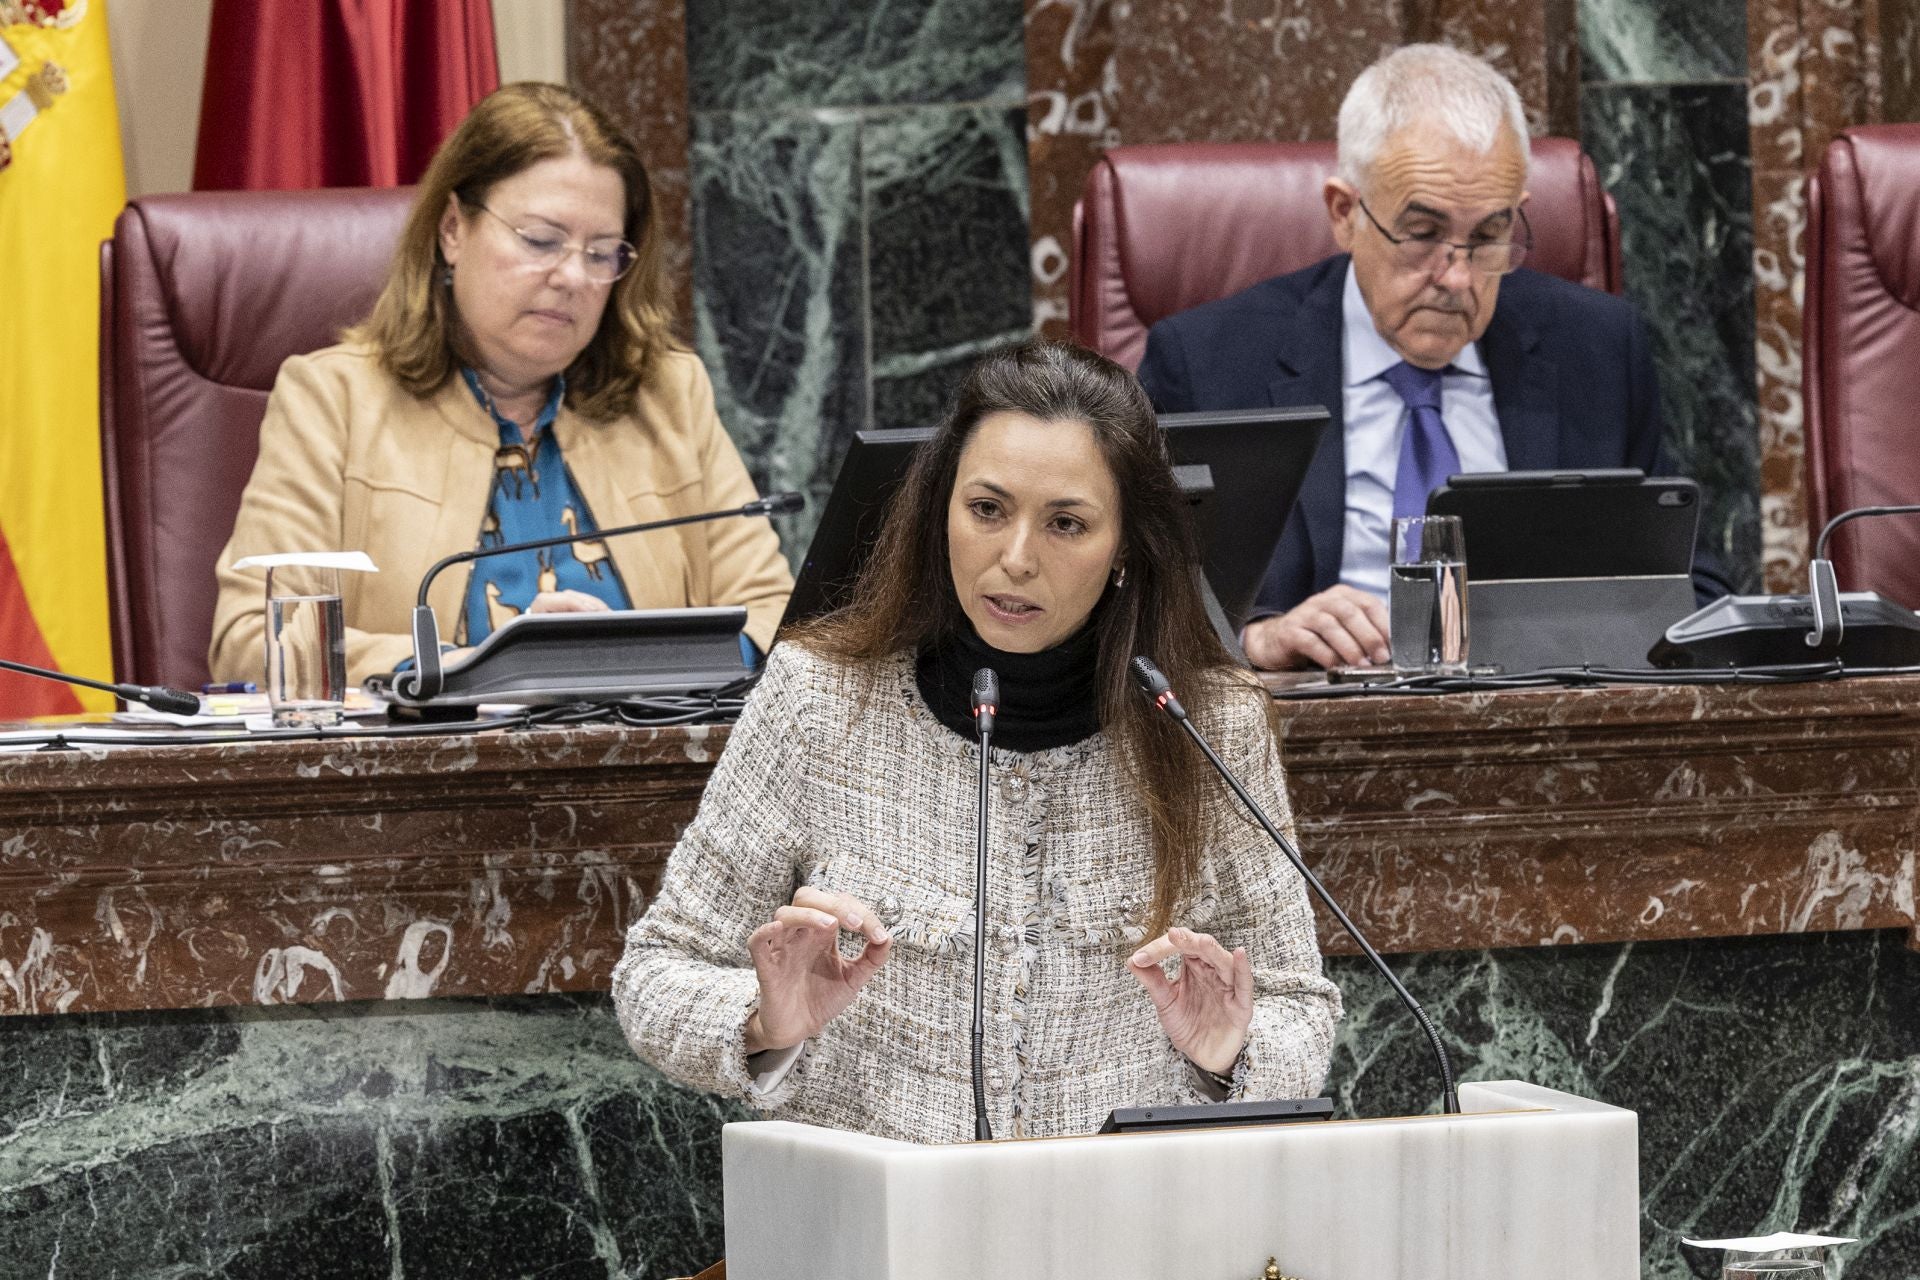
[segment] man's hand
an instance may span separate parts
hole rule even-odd
[[[1246,654],[1252,665],[1265,669],[1282,669],[1308,666],[1361,665],[1391,661],[1387,607],[1377,597],[1342,583],[1308,598],[1290,611],[1248,624],[1242,637]]]

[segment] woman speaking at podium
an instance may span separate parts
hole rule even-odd
[[[1153,656],[1269,814],[1289,814],[1267,694],[1236,668],[1211,629],[1191,573],[1197,561],[1182,500],[1152,408],[1130,373],[1074,347],[1032,343],[986,359],[971,372],[947,421],[917,454],[848,607],[783,637],[716,767],[696,817],[670,858],[659,895],[631,930],[612,982],[618,1016],[637,1053],[672,1077],[783,1118],[930,1143],[973,1135],[970,1051],[978,747],[969,706],[973,672],[992,666],[1002,689],[992,752],[985,998],[985,1078],[992,1132],[1001,1137],[1091,1133],[1114,1107],[1315,1095],[1323,1082],[1340,998],[1323,974],[1303,885],[1175,725],[1140,695],[1126,671],[1132,654]]]
[[[343,575],[348,678],[355,683],[412,655],[409,619],[420,578],[446,554],[739,506],[758,496],[716,413],[712,387],[701,361],[669,340],[670,304],[649,180],[636,146],[603,111],[558,85],[508,85],[479,102],[429,164],[374,312],[339,345],[285,361],[264,414],[258,458],[222,560],[209,664],[215,679],[258,679],[264,659],[262,575],[228,568],[241,556],[288,551],[365,550],[382,572]],[[746,636],[766,648],[793,584],[768,521],[738,519],[486,559],[470,571],[443,575],[430,596],[443,635],[471,646],[519,612],[727,605],[747,608]]]

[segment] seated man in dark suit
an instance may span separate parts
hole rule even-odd
[[[1385,608],[1391,519],[1424,511],[1428,493],[1454,472],[1635,467],[1651,475],[1675,473],[1661,446],[1659,396],[1647,333],[1637,311],[1623,299],[1520,268],[1531,237],[1524,213],[1529,157],[1522,104],[1511,85],[1483,61],[1443,45],[1399,49],[1361,74],[1344,101],[1338,121],[1338,170],[1323,192],[1341,255],[1164,320],[1151,329],[1139,377],[1161,412],[1318,404],[1332,413],[1242,639],[1250,661],[1265,668],[1385,662],[1390,658]],[[1728,591],[1716,569],[1696,569],[1696,588],[1708,598]]]

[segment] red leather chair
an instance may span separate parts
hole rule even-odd
[[[256,459],[259,426],[278,368],[286,357],[332,344],[339,330],[364,316],[380,290],[413,193],[404,188],[183,194],[143,198],[128,205],[101,251],[101,423],[113,655],[118,679],[196,689],[205,679],[216,589],[214,570]]]
[[[1808,186],[1803,344],[1803,393],[1810,527],[1814,537],[1832,516],[1857,506],[1920,503],[1920,269],[1920,125],[1881,125],[1847,129],[1832,142]],[[1909,607],[1920,608],[1920,517],[1904,516],[1854,521],[1837,532],[1829,548],[1842,590],[1874,590]]]
[[[1323,184],[1336,165],[1333,142],[1253,144],[1177,144],[1112,148],[1093,168],[1075,211],[1075,243],[1070,265],[1070,330],[1075,340],[1131,368],[1138,368],[1152,323],[1272,277],[1301,269],[1336,252],[1322,197]],[[1526,266],[1617,294],[1622,284],[1617,208],[1601,186],[1592,162],[1571,139],[1544,138],[1533,141],[1528,215],[1537,240]]]

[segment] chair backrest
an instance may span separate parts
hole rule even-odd
[[[1803,396],[1810,527],[1814,537],[1832,516],[1858,506],[1920,502],[1920,125],[1882,125],[1847,129],[1831,143],[1809,183],[1803,341]],[[1843,589],[1875,590],[1912,608],[1920,608],[1920,516],[1857,520],[1836,533],[1830,550]]]
[[[101,249],[101,425],[114,662],[119,679],[197,688],[205,679],[216,593],[215,562],[229,535],[257,454],[258,433],[270,389],[283,359],[334,343],[339,330],[365,316],[380,290],[414,193],[411,188],[181,194],[147,197],[130,203]]]
[[[1075,212],[1075,245],[1070,261],[1070,329],[1075,340],[1131,368],[1139,366],[1150,325],[1179,312],[1311,264],[1336,252],[1321,191],[1336,164],[1333,142],[1252,144],[1172,144],[1110,148],[1090,174]],[[1533,141],[1528,215],[1537,240],[1526,266],[1610,292],[1621,291],[1618,213],[1588,158],[1571,139],[1543,138]]]

